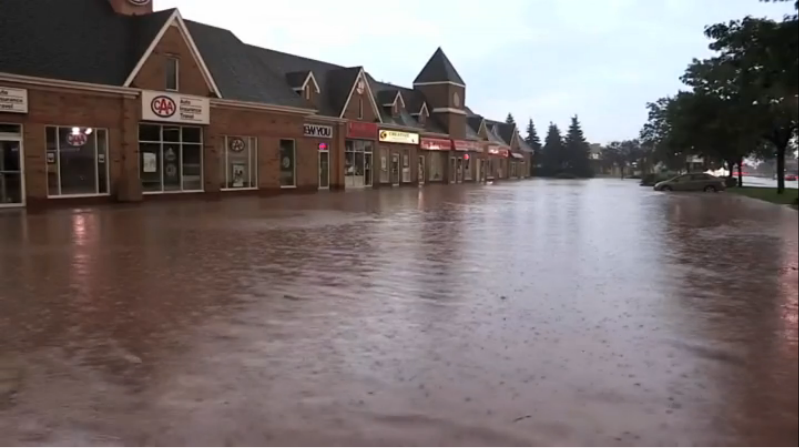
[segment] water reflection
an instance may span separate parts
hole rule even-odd
[[[0,443],[113,445],[148,444],[448,444],[452,445],[609,444],[797,444],[797,213],[729,195],[663,195],[621,181],[597,180],[389,189],[349,193],[160,204],[22,216],[0,214]]]

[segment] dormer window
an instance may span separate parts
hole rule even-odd
[[[304,96],[306,100],[310,100],[311,98],[311,87],[310,85],[306,85],[304,89]]]

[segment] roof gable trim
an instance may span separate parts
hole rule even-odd
[[[182,35],[200,69],[203,76],[208,86],[211,90],[219,98],[223,98],[203,58],[178,10],[176,9],[170,17],[164,24],[146,50],[132,71],[123,85],[123,87],[130,87],[146,62],[152,54],[155,48],[162,39],[168,29],[172,26],[176,26]]]
[[[307,85],[311,82],[316,93],[320,93],[320,88],[313,74],[313,71],[309,71],[309,72],[301,86],[296,87],[292,90],[297,91],[304,91]]]
[[[419,111],[411,114],[413,116],[420,116],[424,115],[425,117],[429,117],[429,110],[427,106],[426,102],[423,102],[421,107]]]
[[[466,88],[465,84],[449,81],[434,81],[430,82],[415,82],[413,83],[413,87],[423,86],[446,85],[452,85],[466,89],[464,88]]]
[[[380,109],[377,104],[369,83],[366,78],[364,69],[361,67],[357,76],[354,81],[346,101],[338,117],[343,119],[357,86],[361,82],[363,82],[375,115],[380,123],[383,123]]]

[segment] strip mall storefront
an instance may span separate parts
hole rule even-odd
[[[419,183],[425,183],[448,182],[447,170],[449,154],[453,147],[452,141],[447,139],[427,138],[423,138],[420,142],[419,161],[418,163]]]
[[[488,161],[488,172],[486,178],[490,180],[499,180],[508,178],[508,159],[510,155],[510,149],[508,148],[496,145],[488,145],[487,149]]]
[[[450,164],[451,172],[455,173],[450,179],[450,183],[457,182],[455,183],[480,181],[484,171],[483,164],[483,150],[481,144],[475,141],[464,141],[454,140],[453,145],[454,151],[450,159]]]
[[[514,179],[520,179],[524,177],[525,169],[525,158],[523,153],[517,152],[510,152],[509,157],[509,178]]]
[[[418,182],[418,165],[415,169],[411,161],[417,160],[417,148],[420,143],[420,138],[418,133],[381,129],[378,136],[380,165],[379,169],[380,177],[379,181],[381,185],[388,185],[397,186],[403,184],[411,184]]]
[[[347,122],[347,136],[345,142],[345,162],[344,167],[345,173],[345,189],[361,188],[373,186],[373,169],[374,165],[375,141],[377,138],[378,129],[376,123],[358,122]]]

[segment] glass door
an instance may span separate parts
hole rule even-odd
[[[463,161],[460,157],[456,159],[457,171],[457,183],[462,183],[464,178],[463,167]]]
[[[20,140],[7,138],[0,136],[0,208],[7,207],[19,207],[24,205],[24,196],[22,145]]]
[[[329,151],[319,151],[318,156],[318,166],[319,170],[318,177],[318,189],[323,190],[329,189],[330,185],[330,176],[329,155]]]
[[[453,156],[451,159],[450,157],[450,163],[448,175],[448,182],[451,183],[455,183],[456,181],[456,160]]]
[[[418,182],[420,185],[425,183],[425,175],[426,171],[425,160],[425,156],[423,155],[419,155],[418,158],[418,169],[417,174]]]
[[[364,186],[371,187],[373,183],[373,152],[364,152]]]
[[[394,186],[399,185],[400,181],[400,161],[399,154],[393,153],[391,156],[390,179],[391,184]]]

